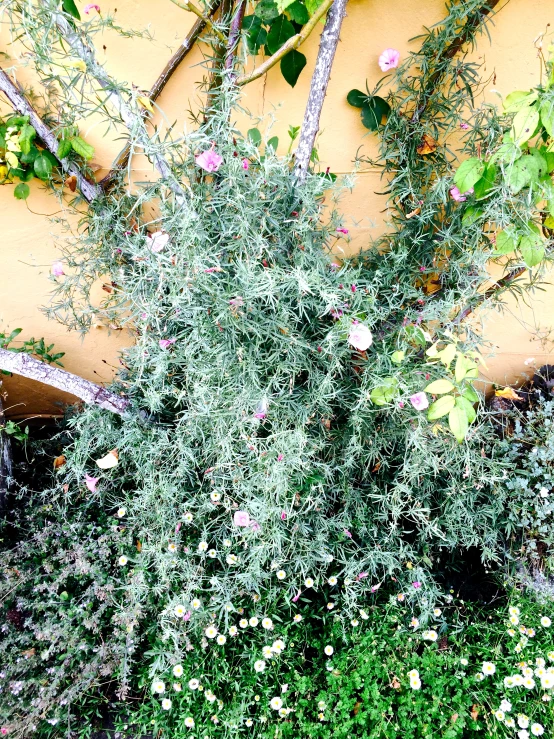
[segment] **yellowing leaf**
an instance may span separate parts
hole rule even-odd
[[[440,361],[448,368],[450,364],[454,358],[456,354],[456,344],[448,344],[439,354]]]
[[[145,96],[139,96],[138,95],[137,100],[141,106],[147,110],[152,113],[154,113],[154,109],[151,102],[149,98]]]
[[[66,457],[63,455],[62,455],[55,457],[53,465],[55,470],[60,468],[63,467],[66,463]]]
[[[454,387],[453,383],[448,380],[444,379],[440,379],[430,383],[430,384],[425,387],[425,391],[434,394],[443,394],[452,391]]]
[[[18,167],[19,165],[19,161],[17,157],[14,153],[10,151],[6,151],[5,156],[6,161],[10,168],[14,169]]]
[[[107,470],[114,467],[118,464],[118,453],[117,448],[109,452],[102,458],[96,461],[97,466],[101,469]]]
[[[437,148],[438,145],[436,140],[434,140],[429,134],[424,134],[422,138],[422,143],[417,148],[417,153],[421,155],[427,155],[434,152]]]
[[[468,418],[464,409],[457,405],[449,411],[449,426],[452,432],[459,443],[462,443],[468,431]]]
[[[510,387],[505,387],[504,389],[495,391],[495,396],[500,397],[506,399],[517,401],[521,401],[523,399]]]
[[[86,72],[87,69],[86,64],[83,60],[76,60],[72,62],[68,62],[65,66],[67,68],[73,68],[77,69],[82,72]]]
[[[451,395],[446,395],[433,402],[429,408],[427,416],[428,420],[435,420],[449,414],[449,413],[455,405],[455,398]]]

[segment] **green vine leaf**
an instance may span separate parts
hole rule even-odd
[[[454,176],[454,183],[458,188],[461,193],[465,193],[473,187],[483,175],[485,168],[485,163],[476,157],[472,157],[463,162],[458,168]]]
[[[72,150],[72,145],[70,139],[62,138],[58,145],[57,152],[57,156],[60,160],[66,158]]]
[[[440,379],[430,383],[430,384],[425,387],[425,391],[435,395],[447,393],[453,391],[455,386],[448,380],[444,379]]]
[[[74,1],[75,0],[62,0],[62,6],[63,10],[77,20],[82,20],[78,9]]]
[[[280,14],[281,14],[295,1],[293,0],[276,0],[276,2],[277,8]]]
[[[361,117],[363,125],[371,131],[376,131],[382,123],[384,117],[386,117],[390,111],[390,106],[384,99],[378,96],[373,96],[368,99],[366,95],[366,100],[361,108]]]
[[[70,139],[71,145],[74,151],[80,156],[87,160],[91,159],[94,155],[94,147],[87,143],[80,136],[75,136]]]
[[[309,21],[310,15],[305,5],[297,0],[288,6],[287,11],[292,21],[302,26],[306,24]]]
[[[279,16],[271,26],[270,30],[267,36],[266,47],[270,54],[276,53],[286,41],[296,34],[293,24],[284,16]]]
[[[279,17],[280,14],[276,3],[272,0],[262,0],[257,3],[255,7],[254,14],[260,18],[263,22],[269,22]]]
[[[347,102],[354,107],[361,108],[363,107],[364,103],[366,103],[368,99],[367,93],[364,93],[357,89],[353,89],[348,93],[347,98]]]
[[[512,193],[517,194],[526,186],[538,181],[539,173],[539,167],[536,159],[528,154],[515,161],[507,170],[506,175],[507,183]]]
[[[545,254],[545,248],[543,240],[539,230],[534,224],[529,224],[532,229],[531,233],[524,235],[519,242],[519,249],[525,262],[526,266],[530,268],[535,266],[541,262]]]
[[[30,186],[25,183],[19,183],[14,189],[14,197],[19,200],[25,200],[29,197],[30,191]]]
[[[383,379],[383,385],[377,387],[373,389],[370,395],[370,398],[375,405],[382,406],[387,404],[397,395],[398,389],[398,381],[393,377],[389,377]]]
[[[505,231],[499,231],[496,236],[496,246],[494,256],[500,256],[512,253],[515,251],[518,243],[514,235]]]
[[[34,128],[29,123],[24,123],[22,126],[20,131],[19,142],[20,147],[23,154],[30,154],[32,141],[36,136],[36,132]]]
[[[427,416],[428,420],[435,420],[446,415],[451,411],[455,404],[455,398],[451,395],[445,395],[430,405]]]
[[[543,98],[540,105],[540,118],[542,124],[550,136],[554,136],[554,95],[549,94]]]
[[[523,107],[515,116],[512,125],[511,133],[514,144],[521,146],[529,140],[533,135],[540,120],[540,114],[536,107]]]
[[[455,437],[459,443],[462,443],[467,433],[469,424],[468,423],[468,418],[464,409],[457,405],[451,409],[449,413],[449,427]]]
[[[40,179],[44,180],[48,180],[52,173],[53,167],[51,162],[45,154],[42,154],[36,158],[33,166],[35,175]]]
[[[281,59],[280,66],[281,71],[285,79],[291,87],[295,86],[300,74],[306,65],[307,61],[305,55],[296,50],[292,50]]]
[[[321,4],[322,4],[323,0],[305,0],[305,3],[308,11],[310,15],[310,18],[315,13]]]
[[[456,398],[456,406],[463,410],[467,418],[468,423],[470,424],[474,422],[477,416],[477,414],[473,404],[469,400],[462,396]]]

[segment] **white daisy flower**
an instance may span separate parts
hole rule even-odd
[[[251,627],[255,627],[258,625],[259,621],[260,620],[256,617],[254,616],[249,619],[249,623]]]
[[[159,694],[165,692],[165,684],[162,680],[157,680],[153,682],[152,687],[152,691]]]
[[[331,656],[334,652],[334,648],[330,645],[326,645],[324,648],[324,652],[327,656]]]
[[[517,626],[519,623],[519,617],[516,615],[510,615],[509,620],[512,625]]]
[[[208,546],[207,542],[203,541],[200,541],[198,545],[198,550],[199,552],[203,552],[207,551],[208,547]]]
[[[120,518],[123,518],[126,514],[126,508],[122,507],[121,506],[118,510],[116,515]]]
[[[191,605],[194,610],[197,610],[201,608],[201,601],[198,599],[193,599]]]
[[[410,626],[416,629],[419,627],[419,621],[417,618],[413,617],[410,622]]]
[[[543,669],[546,665],[546,662],[544,658],[540,657],[537,657],[535,661],[536,666],[539,667],[543,667]]]
[[[518,714],[517,718],[517,722],[520,728],[525,729],[527,729],[529,725],[529,718],[524,714]]]
[[[186,717],[184,721],[185,726],[188,728],[193,728],[195,724],[194,719],[191,717]]]
[[[504,722],[507,727],[510,728],[514,728],[515,726],[515,720],[511,717],[507,717]]]
[[[205,693],[205,698],[211,703],[215,702],[216,698],[215,694],[212,691],[208,690]]]
[[[254,668],[256,672],[262,672],[264,671],[266,666],[266,662],[263,660],[257,660],[254,664]]]
[[[496,666],[491,662],[483,662],[482,669],[483,674],[486,675],[493,675],[496,671]]]
[[[227,564],[228,564],[232,565],[237,563],[238,559],[237,555],[233,554],[229,554],[228,556],[227,554],[226,560]]]
[[[410,679],[410,687],[415,690],[417,690],[421,688],[421,681],[419,677],[414,677]]]
[[[460,658],[460,664],[464,666],[467,666],[468,664],[468,660],[465,658]]]
[[[125,555],[121,555],[118,560],[118,562],[120,566],[124,566],[128,563],[128,559]]]
[[[327,608],[328,610],[332,610],[335,606],[336,605],[332,602],[328,602],[330,603],[327,603]]]
[[[173,690],[177,692],[181,692],[182,688],[181,683],[173,683],[172,688],[173,686]]]
[[[162,705],[162,709],[167,710],[168,710],[171,708],[172,702],[169,698],[165,698],[164,700],[163,698],[161,705]]]
[[[338,581],[337,577],[335,576],[330,576],[328,579],[328,583],[330,586],[334,586],[337,585]]]
[[[302,620],[302,616],[301,614],[297,614],[293,617],[293,621],[296,623],[298,623]]]
[[[442,613],[441,609],[437,608],[435,608],[433,612],[434,616],[436,617],[440,617]]]
[[[528,689],[530,690],[534,688],[536,684],[534,679],[531,677],[525,677],[523,680],[523,686]]]
[[[245,723],[246,726],[249,727],[253,726],[253,720],[249,718],[249,719],[246,720]]]
[[[541,676],[541,685],[542,689],[546,690],[554,688],[554,674],[548,673]]]
[[[523,684],[523,680],[524,680],[523,676],[519,674],[516,674],[512,676],[513,684],[515,686],[522,686]]]
[[[273,624],[272,619],[267,617],[262,620],[262,627],[267,630],[272,630],[273,628]]]
[[[188,685],[189,689],[193,690],[197,690],[199,688],[200,684],[199,680],[194,678],[190,680],[189,679]]]
[[[503,699],[500,705],[500,709],[507,713],[511,711],[512,707],[512,705],[507,699]]]
[[[279,697],[273,697],[270,702],[270,707],[274,710],[280,710],[283,704],[282,699]]]
[[[209,549],[207,553],[207,556],[211,558],[216,558],[217,556],[217,552],[216,550],[212,548],[213,549]]]
[[[193,520],[193,516],[190,512],[188,512],[186,513],[185,514],[183,518],[186,523],[191,523]]]
[[[210,493],[210,498],[212,502],[219,502],[221,499],[221,495],[219,492],[215,491],[214,491]]]
[[[361,609],[359,613],[360,613],[360,617],[364,620],[368,620],[369,618],[369,616],[365,610]]]
[[[179,604],[174,607],[174,613],[177,617],[181,617],[185,615],[186,611],[185,607]]]
[[[205,632],[206,637],[210,638],[211,639],[215,638],[217,636],[218,632],[214,625],[210,625],[210,626],[206,628],[204,634]]]
[[[545,733],[544,732],[544,727],[539,723],[533,723],[530,728],[531,732],[534,736],[540,736]]]
[[[424,631],[422,635],[423,639],[434,642],[437,640],[438,636],[437,632],[434,630],[427,630],[429,631]]]
[[[244,629],[245,628],[247,628],[248,624],[248,620],[243,618],[239,622],[239,626]]]
[[[279,639],[275,641],[274,642],[271,648],[274,653],[279,654],[285,649],[285,643],[280,639]]]
[[[226,548],[227,547],[231,546],[232,542],[230,541],[232,540],[226,539],[223,540],[223,544]]]
[[[226,636],[222,634],[219,634],[216,640],[218,645],[224,645],[226,642]]]
[[[514,686],[513,677],[511,676],[506,676],[504,679],[504,687],[509,688],[515,687]]]
[[[419,677],[419,673],[418,670],[414,669],[410,671],[407,674],[409,678]]]
[[[285,571],[281,569],[277,571],[276,575],[279,580],[284,580],[286,577],[286,571]]]
[[[262,648],[262,652],[263,656],[267,659],[271,658],[273,655],[273,651],[271,646],[267,645]]]
[[[183,674],[183,669],[182,665],[179,664],[174,666],[172,672],[173,670],[173,675],[176,677],[181,677]]]
[[[314,586],[314,582],[312,578],[306,578],[304,582],[305,582],[305,586],[308,588],[312,588]]]
[[[550,618],[546,616],[542,616],[540,620],[541,625],[545,628],[549,628],[551,626],[552,622]]]
[[[359,621],[357,619],[353,619],[351,620],[351,624],[353,627],[357,627],[359,625]]]
[[[167,548],[169,552],[173,553],[177,551],[177,545],[174,543],[169,543]]]
[[[229,628],[229,635],[231,636],[235,636],[238,632],[237,626],[233,625]]]
[[[520,609],[517,607],[510,606],[508,610],[510,615],[520,616]]]
[[[505,713],[502,710],[498,709],[494,712],[495,719],[496,717],[498,721],[503,721],[505,717]]]

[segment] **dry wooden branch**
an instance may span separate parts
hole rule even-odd
[[[231,22],[227,46],[227,54],[225,62],[225,68],[228,70],[232,70],[235,53],[236,48],[240,38],[240,31],[242,24],[246,7],[246,0],[239,0],[239,2]]]
[[[263,75],[283,58],[287,54],[291,51],[296,49],[307,39],[314,29],[319,21],[333,4],[333,0],[324,0],[317,10],[300,32],[286,41],[281,48],[258,67],[250,73],[237,78],[236,84],[240,86],[249,83]],[[346,5],[347,0],[335,0],[335,5],[338,4]],[[337,36],[337,42],[343,15],[341,16]],[[326,33],[328,26],[327,22],[322,37]],[[331,63],[334,56],[334,50],[331,59]]]
[[[76,396],[88,404],[95,405],[120,415],[124,414],[129,405],[129,400],[87,380],[59,368],[48,365],[23,352],[15,352],[5,349],[0,349],[0,370],[16,374],[45,384]]]
[[[53,13],[56,25],[62,37],[75,53],[87,66],[87,71],[107,94],[107,99],[116,110],[124,124],[130,132],[135,129],[138,143],[144,150],[145,155],[151,159],[157,171],[166,182],[180,204],[184,204],[186,200],[186,192],[172,172],[170,165],[162,155],[155,151],[151,151],[153,144],[152,140],[147,131],[143,118],[140,113],[133,111],[119,92],[116,85],[107,73],[103,66],[97,62],[94,51],[81,37],[61,12]]]
[[[11,479],[13,478],[13,472],[11,442],[9,435],[2,431],[2,428],[6,422],[1,395],[0,397],[0,513],[5,506],[6,497],[9,489]]]
[[[318,54],[314,71],[311,82],[310,91],[301,130],[299,144],[296,151],[295,170],[297,180],[300,184],[305,181],[317,133],[319,129],[319,122],[337,46],[348,0],[334,0],[328,13],[324,30],[321,36]]]
[[[206,27],[204,20],[199,18],[195,23],[177,50],[170,59],[150,90],[147,97],[153,102],[157,100],[166,86],[172,76],[188,54],[193,48],[200,35]],[[117,173],[127,166],[131,152],[131,145],[129,141],[118,155],[109,172],[99,183],[104,191],[109,190],[117,176]],[[209,16],[213,15],[221,5],[221,0],[212,3],[207,14]]]
[[[0,89],[6,96],[14,110],[20,114],[29,116],[30,122],[45,147],[57,158],[58,141],[55,135],[44,122],[11,79],[7,75],[4,70],[0,69]],[[84,198],[89,202],[95,199],[101,192],[99,186],[87,180],[76,163],[66,158],[59,161],[62,169],[69,174],[74,175],[77,179],[77,185]]]
[[[176,5],[182,9],[193,13],[197,16],[199,20],[203,21],[220,41],[222,43],[227,44],[227,38],[220,30],[216,28],[211,19],[208,15],[206,15],[191,2],[182,3],[177,0],[170,0]]]

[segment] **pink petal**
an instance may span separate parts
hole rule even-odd
[[[93,493],[96,492],[96,486],[100,478],[96,478],[86,474],[85,477],[85,484],[89,491]]]
[[[51,270],[51,274],[56,277],[62,276],[65,274],[63,270],[63,265],[61,261],[57,261],[52,264]]]
[[[250,523],[250,518],[248,512],[244,511],[236,511],[234,515],[234,525],[241,527],[247,527]]]

